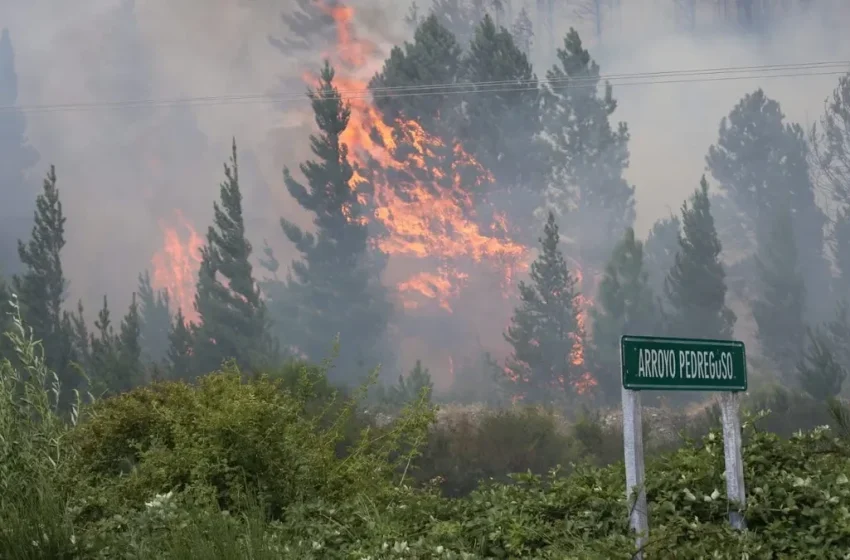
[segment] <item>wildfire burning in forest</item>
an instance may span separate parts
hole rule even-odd
[[[161,222],[160,226],[164,235],[164,247],[152,258],[153,274],[151,284],[154,289],[167,291],[173,308],[181,310],[188,321],[197,323],[197,314],[194,308],[194,298],[197,273],[201,261],[200,250],[203,244],[202,238],[180,212],[176,210],[175,217],[180,227],[174,227]]]
[[[440,138],[426,130],[417,121],[401,118],[389,123],[371,101],[367,81],[359,79],[369,63],[379,60],[377,44],[358,38],[353,25],[354,10],[348,6],[318,4],[335,21],[337,45],[325,56],[336,69],[334,84],[350,104],[350,121],[340,140],[349,147],[349,157],[356,170],[350,186],[360,194],[359,199],[372,211],[363,219],[377,226],[372,242],[393,261],[405,262],[406,277],[397,282],[396,288],[404,308],[410,310],[432,303],[451,314],[452,306],[475,276],[493,277],[493,270],[498,272],[502,290],[507,298],[517,273],[527,269],[530,250],[510,238],[510,227],[504,215],[495,212],[485,220],[477,214],[474,195],[493,183],[494,177],[455,139]],[[201,239],[193,229],[177,215],[188,236],[178,236],[176,228],[164,227],[165,246],[154,258],[154,286],[167,290],[188,317],[195,319],[192,303]],[[571,361],[580,368],[585,362],[583,343],[578,339],[571,352]],[[582,393],[597,383],[588,372],[574,386]],[[315,75],[304,73],[304,79],[314,88],[319,79]],[[586,307],[582,313],[582,328],[586,319]],[[453,376],[454,361],[448,357]]]

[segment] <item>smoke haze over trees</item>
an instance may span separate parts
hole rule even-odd
[[[662,84],[658,77],[616,79],[617,74],[719,67],[807,62],[850,57],[850,39],[829,27],[830,7],[733,16],[703,9],[673,16],[554,9],[546,15],[533,3],[441,2],[421,4],[413,25],[404,22],[408,6],[361,2],[219,3],[194,24],[190,2],[170,9],[164,2],[88,1],[65,24],[36,7],[0,7],[0,23],[10,29],[0,37],[0,271],[48,348],[48,361],[74,386],[84,386],[69,363],[79,364],[110,392],[155,376],[192,377],[232,357],[244,367],[297,354],[319,362],[340,335],[339,380],[355,379],[381,363],[392,380],[421,359],[442,391],[462,384],[461,361],[488,369],[487,351],[503,369],[509,356],[524,361],[516,347],[541,342],[528,324],[504,339],[512,317],[540,317],[528,287],[531,262],[560,253],[575,293],[575,323],[560,334],[581,332],[585,353],[580,370],[559,372],[574,381],[588,372],[602,401],[617,392],[600,374],[617,368],[610,355],[619,335],[629,330],[744,338],[792,384],[808,328],[837,324],[836,304],[850,298],[850,200],[846,183],[850,148],[850,78],[833,75]],[[53,163],[58,170],[64,226],[55,213],[52,171],[37,208],[39,176]],[[220,193],[220,160],[234,135],[240,144]],[[215,46],[200,27],[218,19],[233,21]],[[544,227],[559,228],[561,240],[542,252],[536,241]],[[413,88],[422,95],[391,95],[389,88]],[[537,349],[548,365],[525,365],[552,370],[549,349]],[[824,115],[810,135],[806,115]],[[43,34],[23,33],[40,20]],[[707,187],[692,190],[705,170]],[[312,105],[301,93],[313,87]]]

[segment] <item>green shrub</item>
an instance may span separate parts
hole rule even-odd
[[[0,558],[67,558],[76,548],[74,529],[66,505],[69,498],[68,488],[61,483],[61,472],[74,450],[65,443],[69,426],[59,414],[60,387],[57,376],[46,368],[42,346],[33,339],[32,332],[22,323],[17,301],[12,300],[11,330],[4,333],[18,368],[13,366],[8,357],[0,359]],[[71,422],[75,421],[80,402],[78,398],[72,407]]]
[[[307,409],[315,401],[314,380],[309,371],[304,371],[300,382],[287,390],[281,382],[263,378],[247,382],[231,364],[225,371],[200,378],[196,386],[178,382],[157,383],[95,404],[87,418],[73,433],[73,441],[80,451],[73,469],[80,484],[86,487],[85,518],[96,519],[130,508],[141,508],[153,495],[193,488],[213,487],[219,506],[231,510],[240,502],[245,488],[258,492],[275,516],[294,503],[318,499],[343,500],[358,492],[383,492],[397,466],[391,460],[399,448],[426,431],[431,415],[428,407],[409,407],[391,427],[376,436],[366,428],[344,457],[339,459],[338,444],[343,440],[358,397],[353,398],[331,415]],[[333,410],[328,402],[325,411]]]
[[[568,434],[565,427],[553,413],[534,407],[527,406],[501,410],[483,410],[478,416],[471,410],[461,411],[446,415],[445,420],[435,426],[417,463],[416,477],[421,483],[440,477],[445,496],[465,496],[478,485],[479,481],[492,479],[508,483],[510,473],[530,471],[541,475],[559,464],[565,465],[578,457],[578,444]]]

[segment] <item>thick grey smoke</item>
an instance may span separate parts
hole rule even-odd
[[[287,195],[280,176],[283,165],[294,166],[310,154],[307,136],[313,129],[308,101],[269,104],[244,99],[234,102],[71,108],[53,111],[27,111],[28,136],[42,158],[29,174],[36,188],[49,163],[56,164],[68,219],[67,271],[71,280],[71,300],[82,298],[91,309],[106,292],[118,307],[126,306],[137,275],[163,243],[162,225],[178,225],[174,212],[181,211],[202,235],[211,217],[211,202],[216,195],[232,136],[237,138],[242,159],[249,234],[258,249],[266,237],[284,264],[294,256],[277,226],[281,214],[303,226],[310,223]],[[303,69],[317,67],[332,46],[320,41],[311,49],[282,52],[271,44],[268,37],[292,38],[279,16],[294,11],[296,1],[231,0],[79,0],[75,2],[32,1],[0,3],[0,26],[9,28],[16,53],[20,105],[28,106],[293,93],[304,92]],[[718,16],[704,2],[696,16],[696,31],[681,31],[670,1],[649,0],[624,3],[620,12],[606,14],[600,26],[579,1],[548,14],[537,12],[535,1],[525,3],[536,25],[535,49],[538,75],[544,75],[557,43],[571,25],[578,28],[606,75],[628,73],[780,64],[850,59],[850,36],[835,23],[847,17],[846,6],[825,3],[773,25],[768,34],[750,35],[717,22]],[[675,211],[698,184],[708,146],[716,140],[718,122],[744,94],[760,87],[779,102],[790,119],[810,124],[820,115],[823,101],[838,81],[834,76],[618,86],[613,91],[620,104],[615,118],[628,122],[632,133],[629,181],[637,186],[638,230],[643,235],[656,219]],[[390,47],[410,35],[403,18],[409,6],[403,2],[357,0],[351,3],[357,14],[358,30],[375,42],[379,51],[371,70],[379,68]],[[524,3],[513,0],[509,14],[516,15]],[[500,338],[497,332],[486,332],[485,338]]]

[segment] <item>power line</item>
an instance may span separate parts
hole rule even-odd
[[[794,64],[750,66],[615,74],[576,78],[560,77],[526,80],[510,80],[404,86],[390,86],[356,90],[338,90],[339,96],[347,100],[420,96],[438,96],[535,91],[542,85],[558,91],[594,86],[600,82],[607,82],[618,87],[626,86],[698,83],[766,78],[782,78],[843,75],[850,70],[850,61],[831,61]],[[196,106],[269,103],[278,104],[305,101],[305,92],[297,94],[264,94],[196,97],[98,102],[11,106],[0,106],[0,114],[5,111],[20,111],[26,114],[62,112],[97,109],[117,109],[156,108],[176,106]]]

